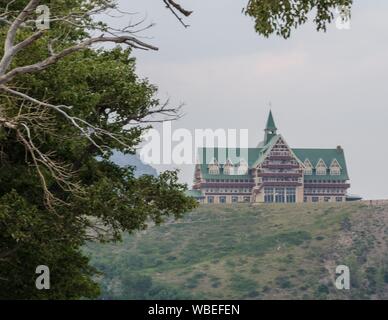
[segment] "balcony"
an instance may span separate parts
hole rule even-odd
[[[350,184],[348,183],[305,183],[304,186],[306,188],[343,188],[345,189],[350,188]]]
[[[298,182],[291,182],[293,181],[286,182],[288,181],[280,182],[267,181],[262,183],[262,186],[267,187],[297,187],[302,186],[302,183]]]
[[[295,169],[299,168],[299,164],[273,164],[269,163],[267,164],[263,164],[262,166],[263,168],[274,169]]]
[[[294,177],[299,178],[297,177],[302,177],[302,175],[301,173],[293,172],[260,172],[256,175],[259,177],[276,177],[274,178],[280,177],[284,177],[288,178],[290,177]]]
[[[292,156],[288,155],[271,155],[266,158],[269,160],[293,160],[294,158]]]

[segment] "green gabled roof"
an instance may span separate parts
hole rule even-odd
[[[240,157],[246,161],[250,168],[258,157],[259,157],[261,148],[222,148],[214,147],[216,148],[209,147],[211,148],[198,148],[198,160],[203,164],[208,164],[212,160],[213,156],[217,161],[221,165],[225,164],[228,159],[234,164],[238,164],[240,160]],[[245,158],[247,154],[248,159]]]
[[[266,130],[277,130],[275,123],[273,118],[272,111],[270,110],[266,125]]]
[[[238,164],[240,160],[240,155],[248,164],[249,168],[254,167],[263,160],[267,152],[280,136],[281,135],[276,135],[271,139],[269,143],[262,148],[208,148],[201,148],[198,150],[201,172],[204,179],[227,179],[231,180],[246,179],[251,179],[250,174],[242,175],[224,175],[222,169],[220,169],[220,174],[216,175],[208,173],[208,163],[214,158],[216,159],[219,165],[224,165],[228,159],[234,164]],[[328,169],[335,158],[341,167],[341,175],[336,176],[332,175],[316,175],[314,170],[312,175],[305,176],[305,180],[327,180],[330,176],[330,180],[349,180],[344,152],[343,149],[303,149],[293,148],[291,149],[297,158],[303,163],[308,158],[314,168],[320,159],[324,161]],[[205,158],[208,154],[211,155],[209,159]],[[244,155],[248,155],[248,160]]]
[[[349,180],[344,152],[343,149],[292,149],[296,156],[303,162],[308,158],[314,168],[321,158],[325,163],[328,168],[329,168],[333,160],[336,159],[341,167],[341,175],[337,176],[328,175],[324,176],[318,176],[314,174],[310,176],[306,176],[305,179],[309,179],[310,177],[316,180],[327,180],[327,177],[330,177],[331,180],[335,179],[336,180]]]
[[[228,159],[229,160],[236,165],[243,159],[247,162],[249,168],[251,168],[255,160],[259,157],[261,148],[200,148],[198,151],[198,159],[200,162],[202,177],[205,179],[227,179],[232,180],[247,179],[251,179],[251,176],[249,174],[243,175],[224,175],[222,169],[220,169],[220,174],[216,175],[208,173],[208,163],[212,160],[213,156],[217,161],[219,165],[224,165]]]

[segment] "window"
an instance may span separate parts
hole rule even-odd
[[[307,175],[312,175],[313,173],[313,168],[311,162],[310,163],[309,159],[306,159],[304,163],[305,167],[305,169],[304,174]]]
[[[217,160],[214,158],[209,164],[208,166],[209,174],[212,174],[216,175],[220,173],[219,170],[219,168]]]
[[[275,191],[275,202],[278,203],[283,203],[285,202],[284,191],[285,191],[284,188],[276,188]]]
[[[250,197],[248,196],[244,196],[243,201],[246,202],[250,202]]]
[[[316,174],[319,175],[326,175],[327,171],[327,167],[325,163],[322,159],[320,159],[316,167]]]
[[[266,187],[265,189],[264,187],[264,202],[267,203],[273,203],[274,201],[274,190],[275,189]]]
[[[289,203],[295,203],[296,201],[296,189],[294,188],[287,188],[286,191],[286,202]]]
[[[237,174],[239,175],[243,175],[247,174],[248,170],[248,165],[247,163],[243,158],[240,162],[237,170]]]
[[[331,198],[332,197],[324,197],[324,202],[329,202]]]
[[[212,196],[208,196],[207,198],[207,202],[210,203],[214,203],[214,197]]]
[[[319,202],[319,197],[312,197],[312,202]]]
[[[222,203],[226,203],[226,197],[224,196],[220,196],[219,198],[219,202]]]
[[[305,195],[304,200],[305,203],[306,201],[307,203],[308,199]]]
[[[238,197],[236,196],[232,196],[232,203],[237,203],[238,201]]]
[[[336,197],[336,202],[342,202],[343,200],[343,198],[341,197]]]
[[[209,174],[218,175],[219,173],[219,169],[218,165],[210,165],[209,168]]]
[[[231,161],[229,160],[227,160],[226,164],[224,166],[224,174],[227,175],[233,175],[234,173],[234,167]]]
[[[340,175],[341,173],[341,167],[336,159],[334,159],[331,164],[330,169],[330,175]]]

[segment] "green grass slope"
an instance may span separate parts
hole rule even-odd
[[[253,206],[249,205],[203,205],[194,212],[187,214],[183,219],[152,227],[145,231],[124,237],[123,243],[102,245],[90,243],[85,250],[89,253],[92,263],[101,273],[99,280],[103,288],[102,299],[182,299],[189,298],[214,299],[388,299],[388,205],[371,205],[364,203],[348,204],[309,204]],[[350,267],[351,290],[338,290],[334,284],[336,266],[341,264]]]

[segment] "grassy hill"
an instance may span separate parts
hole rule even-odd
[[[388,205],[370,205],[366,203],[341,204],[309,204],[253,206],[249,205],[203,205],[194,212],[188,214],[181,220],[150,228],[145,231],[124,237],[123,243],[102,245],[90,244],[85,250],[90,254],[92,264],[103,273],[99,278],[103,288],[102,298],[135,299],[178,299],[183,298],[224,299],[371,299],[379,298],[388,299]],[[339,290],[334,287],[335,267],[341,264],[350,267],[351,290]]]

